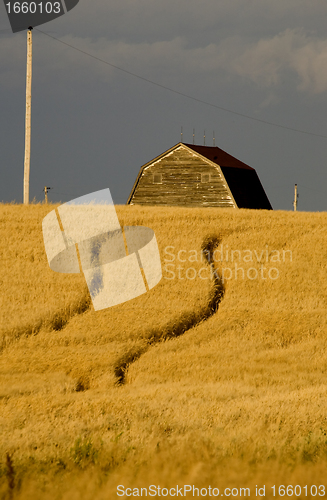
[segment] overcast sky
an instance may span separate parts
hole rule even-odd
[[[180,141],[181,125],[184,142],[191,143],[194,128],[196,144],[203,144],[203,135],[206,130],[206,145],[212,145],[214,130],[217,146],[256,169],[274,209],[292,210],[294,184],[298,183],[299,197],[298,209],[306,211],[326,211],[327,168],[327,4],[324,0],[158,0],[80,0],[79,4],[65,15],[33,30],[32,131],[30,198],[44,199],[42,190],[45,185],[53,188],[49,193],[50,200],[63,202],[109,186],[114,203],[125,203],[141,166]],[[0,148],[0,202],[22,202],[23,192],[26,56],[26,32],[12,34],[3,3],[0,3]],[[38,30],[139,76],[214,105],[210,106],[187,98],[135,77],[77,51],[42,33]],[[220,107],[261,120],[276,123],[278,127],[249,119],[214,107]],[[297,129],[308,133],[300,133],[283,127]]]

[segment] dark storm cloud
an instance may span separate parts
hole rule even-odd
[[[168,85],[176,82],[176,78],[192,78],[193,83],[200,78],[208,82],[208,91],[221,79],[241,77],[262,87],[275,87],[287,77],[296,77],[294,83],[298,91],[324,92],[327,87],[327,74],[324,61],[327,56],[327,37],[318,34],[326,9],[320,2],[313,2],[308,5],[303,2],[271,2],[253,1],[216,2],[209,0],[200,2],[180,1],[153,2],[148,0],[132,0],[107,2],[99,1],[90,3],[83,2],[64,18],[41,27],[45,31],[51,28],[59,31],[58,35],[62,40],[112,63]],[[107,67],[92,63],[87,57],[79,55],[51,40],[42,39],[42,47],[48,50],[37,54],[39,64],[48,71],[64,70],[75,60],[75,78],[80,77],[76,67],[83,57],[83,66],[92,67],[92,74],[103,74],[104,79],[114,72]],[[7,72],[11,74],[18,60],[22,60],[21,46],[10,36],[5,36],[0,46],[2,81],[8,82]],[[309,28],[316,22],[315,33]],[[302,27],[304,19],[307,27]]]

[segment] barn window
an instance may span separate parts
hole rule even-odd
[[[154,174],[153,175],[153,183],[161,184],[162,182],[162,174],[160,173],[156,173]]]
[[[202,173],[201,176],[201,181],[202,183],[206,183],[210,182],[211,178],[210,180],[210,174],[208,173]]]

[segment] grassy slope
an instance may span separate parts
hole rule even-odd
[[[181,258],[197,253],[198,259],[203,239],[209,235],[219,235],[225,252],[225,262],[216,262],[218,269],[234,268],[235,262],[226,261],[226,249],[241,251],[241,262],[236,262],[246,270],[261,267],[259,262],[244,262],[245,250],[269,253],[265,266],[278,268],[278,279],[231,279],[225,281],[225,295],[217,313],[178,338],[152,345],[128,369],[125,386],[116,386],[115,368],[128,352],[143,349],[148,338],[165,330],[166,323],[179,325],[181,316],[205,309],[212,281],[202,279],[173,279],[164,268],[164,279],[150,292],[127,303],[95,313],[90,306],[83,276],[54,274],[48,267],[43,246],[41,228],[42,219],[53,206],[0,206],[1,234],[1,327],[3,351],[0,361],[1,381],[1,421],[2,492],[7,491],[5,452],[12,454],[16,485],[13,492],[17,498],[40,497],[108,498],[114,495],[117,484],[145,486],[153,483],[168,486],[184,480],[203,487],[214,483],[218,486],[252,486],[260,482],[322,483],[326,462],[327,426],[324,405],[327,384],[325,343],[327,290],[326,275],[326,214],[198,209],[118,207],[119,220],[125,225],[147,225],[155,230],[163,262],[169,257],[164,247],[174,246],[175,264],[182,266],[181,278],[189,266],[198,270],[207,265],[202,262],[178,262],[177,251],[185,250]],[[274,251],[291,250],[282,262],[271,262]]]

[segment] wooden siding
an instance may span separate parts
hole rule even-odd
[[[219,166],[214,165],[182,145],[144,167],[137,182],[129,202],[130,204],[149,205],[180,206],[232,207],[230,208],[236,208],[233,198]],[[154,183],[153,176],[158,173],[162,174],[162,183],[158,184]],[[201,174],[210,174],[210,182],[201,182]]]

